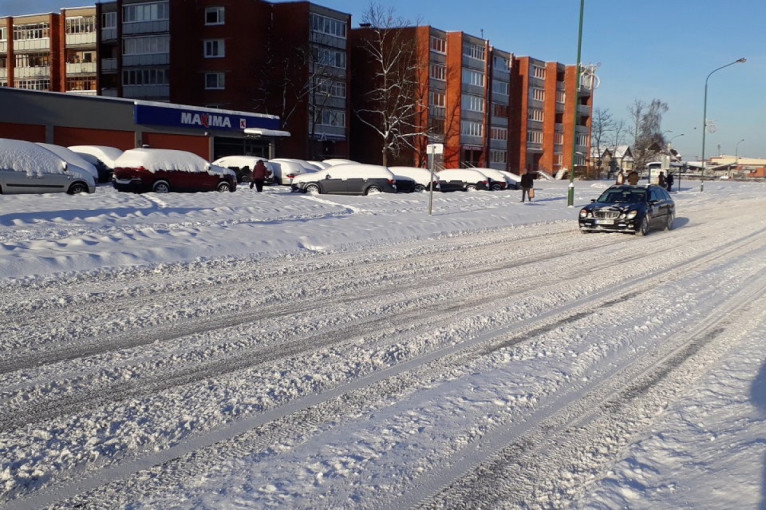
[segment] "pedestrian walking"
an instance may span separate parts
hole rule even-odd
[[[659,174],[658,179],[658,185],[663,188],[665,189],[667,188],[667,184],[665,175],[663,171],[662,170]]]
[[[639,177],[637,172],[636,171],[632,171],[628,174],[627,178],[628,184],[633,185],[637,185],[638,183]]]
[[[258,160],[252,172],[251,183],[250,188],[256,187],[257,192],[262,192],[263,186],[266,179],[270,174],[270,171],[266,167],[263,160]]]
[[[522,190],[522,197],[521,202],[523,203],[526,197],[530,203],[534,196],[534,191],[533,187],[534,183],[534,175],[531,171],[526,171],[521,177],[520,183]]]
[[[621,185],[625,183],[625,175],[622,169],[620,169],[616,177],[616,183],[617,185]]]
[[[666,180],[667,187],[667,191],[670,192],[674,181],[674,178],[673,174],[669,172],[667,177]]]

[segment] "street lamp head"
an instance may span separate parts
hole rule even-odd
[[[736,60],[736,62],[740,63],[744,63],[748,60],[744,57],[741,58]]]

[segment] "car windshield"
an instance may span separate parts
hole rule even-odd
[[[646,190],[607,190],[598,198],[597,202],[608,203],[633,203],[645,201],[646,194]]]

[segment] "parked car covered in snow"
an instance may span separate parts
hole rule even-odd
[[[141,192],[150,191],[161,193],[173,191],[235,191],[237,183],[235,171],[211,164],[193,153],[178,150],[147,148],[138,148],[125,151],[115,162],[113,185],[119,191]]]
[[[322,163],[326,166],[324,167],[335,166],[345,164],[359,164],[356,162],[348,159],[336,158],[330,158],[322,161]]]
[[[488,178],[482,173],[476,170],[470,169],[446,169],[438,172],[437,176],[439,181],[440,190],[444,192],[453,191],[483,190],[487,190],[489,185]]]
[[[499,170],[504,176],[506,180],[507,185],[507,189],[512,189],[516,190],[520,188],[520,176],[511,172],[505,171]]]
[[[311,193],[322,193],[364,195],[372,193],[385,192],[396,193],[396,180],[394,174],[386,167],[374,165],[352,164],[345,164],[330,167],[313,173],[303,174],[295,177],[291,185],[292,191],[299,191]]]
[[[99,175],[95,166],[79,155],[67,148],[59,145],[43,143],[39,143],[37,144],[55,154],[68,163],[68,169],[76,168],[91,174],[96,182],[98,182]]]
[[[488,181],[488,189],[494,191],[498,191],[507,189],[507,181],[506,177],[503,173],[498,170],[489,168],[478,168],[478,167],[473,169],[480,172],[486,176]]]
[[[389,168],[398,179],[400,176],[409,177],[415,181],[414,191],[421,191],[430,189],[432,185],[436,189],[438,189],[438,180],[436,172],[433,175],[433,181],[431,181],[431,171],[423,168],[398,166]]]
[[[70,165],[63,159],[53,152],[35,143],[19,140],[0,138],[0,194],[15,194],[63,192],[74,194],[95,191],[95,179],[91,174],[84,170]]]
[[[242,155],[231,155],[217,159],[211,164],[234,170],[238,183],[251,181],[252,171],[259,160],[263,161],[266,167],[271,173],[270,177],[267,179],[267,183],[273,182],[274,176],[273,165],[265,158],[256,156]]]
[[[115,147],[98,145],[76,145],[68,147],[71,151],[79,155],[95,166],[99,174],[98,181],[102,183],[111,181],[115,160],[124,152],[120,149]]]
[[[295,177],[302,174],[316,172],[317,168],[302,160],[286,158],[276,158],[269,161],[271,165],[270,169],[274,178],[274,183],[285,185],[290,185]]]

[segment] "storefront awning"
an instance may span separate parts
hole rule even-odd
[[[275,137],[288,137],[292,135],[289,132],[280,130],[276,130],[260,128],[247,128],[243,130],[246,135],[256,136]]]

